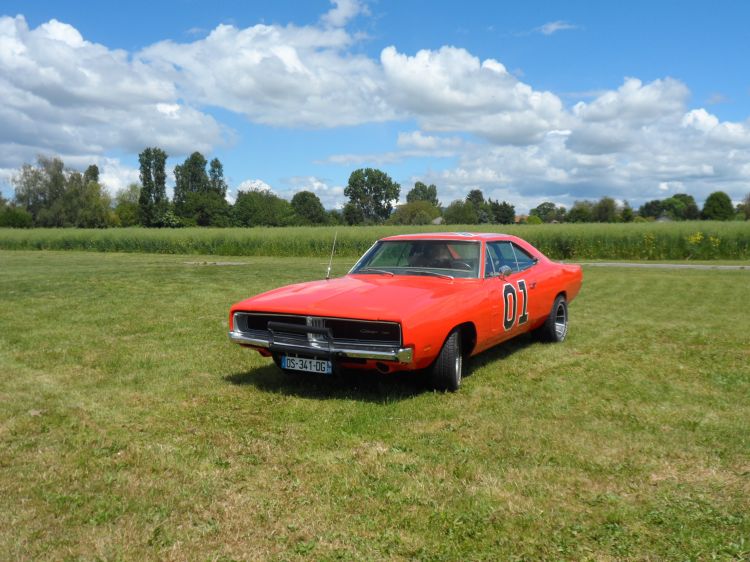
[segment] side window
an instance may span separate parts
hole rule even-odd
[[[514,272],[518,272],[527,269],[535,264],[534,258],[524,250],[518,246],[510,242],[492,242],[487,245],[489,253],[489,258],[491,258],[494,271],[499,271],[503,266],[507,266]],[[486,266],[486,275],[488,270]]]
[[[536,263],[534,258],[524,250],[518,246],[512,243],[512,248],[515,255],[516,264],[513,271],[522,271],[532,266]]]
[[[491,276],[495,271],[493,264],[493,260],[490,251],[490,247],[489,243],[486,247],[485,256],[485,271],[484,273],[485,277]]]
[[[495,272],[499,272],[503,266],[507,266],[515,271],[515,259],[512,247],[509,242],[491,242],[487,245],[492,263]]]

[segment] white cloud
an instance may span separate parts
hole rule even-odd
[[[326,180],[313,176],[297,176],[286,180],[287,187],[279,193],[284,197],[290,200],[298,191],[311,191],[317,195],[326,209],[341,208],[345,200],[344,195],[345,186],[332,185]]]
[[[703,108],[690,108],[688,85],[668,77],[645,83],[636,78],[626,78],[620,86],[602,91],[557,95],[521,81],[498,60],[478,58],[465,49],[449,46],[406,53],[388,45],[376,58],[365,55],[346,26],[368,10],[364,2],[337,0],[315,25],[256,25],[244,28],[221,24],[201,38],[185,42],[161,41],[134,54],[92,43],[73,27],[54,19],[31,30],[23,17],[0,17],[0,169],[12,169],[35,159],[39,153],[60,155],[71,167],[99,163],[109,187],[128,183],[135,172],[110,157],[113,152],[135,154],[145,146],[162,145],[173,158],[197,150],[207,153],[232,135],[203,109],[215,106],[241,115],[255,123],[291,128],[330,128],[391,121],[401,121],[408,130],[398,133],[393,149],[376,154],[334,154],[327,163],[384,165],[408,158],[456,158],[449,168],[426,173],[425,179],[437,184],[444,201],[479,186],[488,195],[518,198],[519,208],[545,197],[567,205],[577,198],[611,195],[636,203],[677,189],[693,193],[697,199],[720,187],[739,200],[750,185],[750,121],[727,122]],[[279,195],[309,188],[320,195],[327,207],[343,201],[343,188],[312,176],[292,179]],[[576,27],[566,21],[554,21],[536,30],[548,34]],[[271,188],[265,182],[250,179],[237,188]],[[578,102],[566,107],[561,97]]]
[[[388,120],[397,116],[395,110],[386,102],[382,72],[377,62],[363,55],[355,55],[346,50],[355,41],[344,29],[337,27],[308,27],[256,25],[242,30],[230,25],[219,25],[205,38],[190,43],[160,42],[145,49],[137,56],[143,63],[158,70],[172,81],[184,96],[200,104],[220,106],[246,116],[254,122],[284,127],[330,127]],[[335,10],[352,5],[348,2],[340,2]]]
[[[85,41],[79,32],[70,25],[53,20],[30,30],[22,15],[14,18],[0,17],[0,120],[0,166],[16,166],[25,161],[33,161],[38,153],[51,153],[67,158],[77,155],[100,155],[114,149],[136,152],[147,146],[156,144],[173,153],[209,149],[222,140],[222,128],[213,118],[180,101],[174,84],[155,69],[129,57],[128,53]]]
[[[365,15],[369,14],[369,10],[365,4],[357,0],[332,0],[333,8],[321,17],[323,24],[330,27],[342,27],[355,17],[361,14]]]
[[[544,35],[551,35],[559,31],[568,30],[578,29],[578,26],[569,23],[561,20],[556,20],[558,21],[549,22],[533,30]]]
[[[97,163],[100,169],[100,182],[112,195],[131,184],[140,182],[139,174],[139,170],[122,164],[119,159],[111,158],[101,158]]]
[[[431,151],[451,149],[456,149],[464,143],[460,137],[446,137],[427,135],[418,130],[409,132],[399,132],[397,140],[397,147],[404,149],[415,149],[427,151]]]
[[[249,179],[241,182],[237,187],[237,191],[242,191],[246,192],[251,191],[263,191],[274,192],[271,186],[262,180],[258,179]]]
[[[381,52],[381,59],[391,103],[403,113],[416,117],[422,127],[429,131],[468,131],[498,143],[525,144],[537,141],[546,131],[563,125],[565,117],[560,99],[552,93],[536,91],[509,73],[501,63],[492,59],[481,61],[465,50],[452,47],[443,47],[437,51],[421,50],[413,57],[398,52],[392,45]]]

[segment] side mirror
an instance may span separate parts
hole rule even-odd
[[[500,269],[500,276],[504,278],[511,274],[512,273],[512,269],[508,266],[507,265],[503,265]]]

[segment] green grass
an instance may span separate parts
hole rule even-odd
[[[750,259],[750,222],[702,222],[665,223],[525,225],[479,225],[414,227],[394,226],[359,227],[306,227],[233,229],[190,228],[177,230],[132,228],[103,230],[71,229],[40,229],[28,230],[0,229],[0,249],[13,250],[36,249],[59,250],[82,250],[106,252],[144,252],[149,253],[247,256],[326,257],[330,254],[334,233],[338,232],[337,255],[357,258],[376,240],[384,236],[409,232],[438,231],[490,231],[514,234],[526,239],[552,258],[559,259],[729,260]]]
[[[561,345],[542,345],[524,337],[476,358],[460,392],[446,395],[427,392],[411,376],[286,377],[255,353],[231,345],[226,338],[228,306],[238,299],[289,282],[322,276],[325,259],[233,258],[245,265],[195,265],[217,259],[134,254],[0,251],[0,558],[27,560],[253,559],[598,560],[737,560],[750,558],[750,318],[750,273],[746,271],[680,271],[586,268],[582,295],[571,305],[571,337]]]

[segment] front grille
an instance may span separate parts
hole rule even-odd
[[[401,325],[394,322],[372,321],[324,317],[237,312],[234,317],[235,329],[252,337],[264,339],[272,337],[268,326],[269,322],[324,328],[330,331],[335,346],[367,350],[377,350],[387,348],[398,348],[401,344]],[[287,343],[295,345],[308,345],[312,347],[327,345],[327,337],[310,333],[298,333],[275,328],[273,332],[274,341],[278,343]]]

